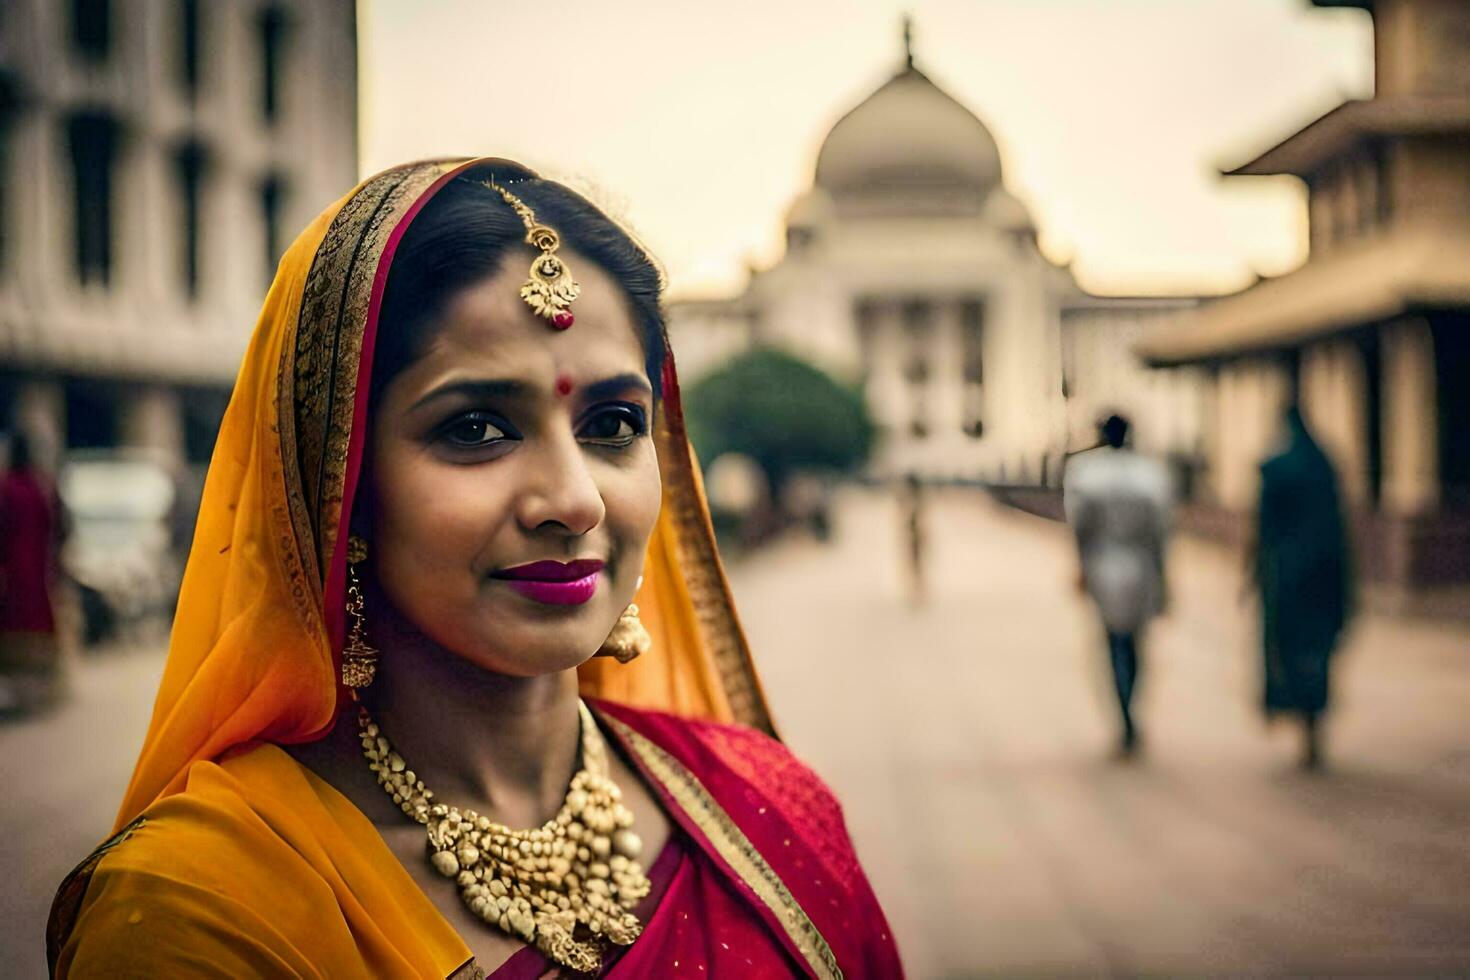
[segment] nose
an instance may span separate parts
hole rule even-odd
[[[518,500],[517,517],[524,530],[531,531],[548,529],[578,536],[588,533],[599,525],[605,517],[605,507],[602,496],[581,446],[572,433],[566,432],[555,437],[540,440],[534,459],[527,460],[534,475],[526,491]]]

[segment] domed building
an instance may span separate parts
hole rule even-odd
[[[696,377],[740,349],[755,344],[780,345],[847,380],[861,384],[883,435],[875,465],[878,476],[914,472],[933,478],[1040,480],[1046,456],[1058,456],[1067,443],[1062,374],[1061,317],[1063,306],[1083,296],[1067,270],[1049,261],[1037,248],[1036,229],[1026,206],[1006,188],[1000,152],[985,123],[915,66],[906,33],[904,58],[895,74],[833,125],[818,154],[812,186],[797,198],[786,215],[785,254],[772,267],[753,271],[744,293],[728,300],[676,303],[669,312],[674,346],[685,372]]]

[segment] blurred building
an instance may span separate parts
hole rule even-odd
[[[916,66],[905,27],[904,57],[895,75],[838,120],[822,142],[811,188],[798,197],[785,216],[785,255],[770,268],[752,270],[746,289],[736,297],[671,303],[669,328],[682,373],[694,379],[753,344],[776,344],[861,387],[883,435],[875,467],[879,475],[917,472],[929,477],[1033,483],[1053,480],[1062,454],[1077,447],[1070,418],[1103,408],[1104,396],[1149,403],[1172,398],[1185,382],[1153,382],[1126,345],[1107,341],[1119,331],[1128,336],[1161,308],[1159,301],[1091,297],[1079,288],[1068,269],[1049,260],[1037,246],[1037,228],[1026,206],[1006,188],[998,145],[985,125]],[[1178,449],[1189,450],[1197,437],[1182,424],[1197,414],[1149,410],[1180,422]],[[1069,407],[1069,387],[1088,394]],[[1089,417],[1081,440],[1095,441]]]
[[[50,463],[67,450],[150,446],[168,460],[206,461],[244,349],[278,259],[293,234],[354,183],[356,175],[356,12],[353,0],[5,0],[0,6],[0,431],[19,426],[30,432]]]
[[[1072,452],[1098,443],[1097,422],[1116,412],[1132,422],[1131,437],[1137,449],[1172,461],[1181,492],[1189,497],[1194,473],[1200,463],[1201,435],[1208,406],[1204,373],[1190,368],[1166,372],[1149,370],[1134,350],[1139,341],[1158,326],[1198,307],[1199,299],[1191,297],[1094,297],[1085,295],[1068,301],[1061,309],[1062,373],[1068,447]]]
[[[1153,364],[1208,366],[1214,374],[1212,423],[1206,434],[1211,496],[1238,527],[1254,506],[1259,462],[1270,453],[1284,401],[1298,391],[1307,418],[1334,459],[1356,516],[1361,567],[1369,578],[1405,587],[1470,581],[1470,322],[1470,4],[1460,0],[1314,0],[1318,6],[1355,6],[1369,11],[1375,27],[1376,97],[1346,102],[1228,174],[1237,176],[1291,174],[1303,180],[1309,199],[1310,256],[1301,268],[1212,303],[1145,338],[1139,350]]]

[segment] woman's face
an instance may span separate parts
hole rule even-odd
[[[369,565],[398,622],[481,667],[512,676],[532,676],[575,667],[595,653],[633,597],[660,505],[660,479],[651,431],[653,402],[636,325],[616,281],[587,259],[566,255],[582,287],[572,328],[559,331],[531,311],[518,294],[532,254],[509,252],[497,274],[461,291],[448,303],[426,353],[389,382],[373,411],[366,482],[371,520]]]

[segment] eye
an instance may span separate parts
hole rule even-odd
[[[595,409],[588,416],[579,433],[579,437],[588,442],[615,447],[625,447],[647,432],[646,415],[641,407],[629,404],[614,404]]]
[[[515,436],[501,420],[483,413],[470,412],[449,421],[439,432],[439,437],[455,448],[471,449],[485,447]]]

